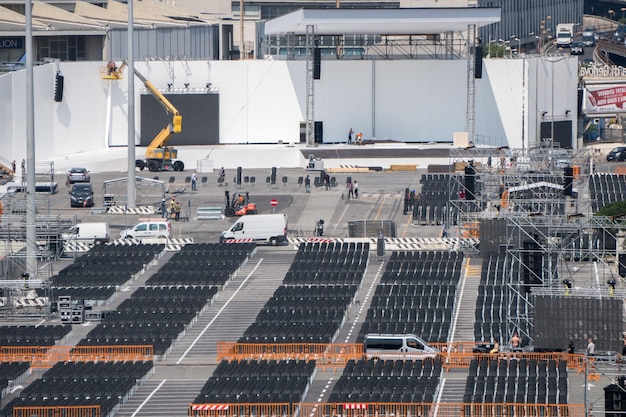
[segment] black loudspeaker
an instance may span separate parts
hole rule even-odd
[[[604,387],[605,395],[605,411],[612,412],[606,414],[612,416],[622,417],[626,416],[626,412],[616,413],[616,411],[626,411],[626,394],[623,390],[623,387],[619,386],[615,384],[611,384],[611,385]]]
[[[317,47],[315,49],[314,47],[313,66],[313,78],[317,80],[319,80],[321,75],[321,49]]]
[[[542,254],[539,245],[534,241],[524,241],[522,246],[523,250],[521,255],[522,261],[522,265],[521,269],[523,281],[527,291],[529,291],[531,286],[541,285],[542,283],[541,276],[542,278]]]
[[[242,167],[237,167],[237,171],[236,180],[237,185],[241,185],[242,181]]]
[[[274,185],[276,184],[277,169],[276,167],[272,167],[271,172],[271,184]]]
[[[482,78],[483,58],[483,47],[481,46],[476,46],[475,51],[475,59],[474,78],[478,79]]]
[[[572,196],[573,192],[573,178],[574,176],[573,171],[573,167],[565,167],[564,170],[564,182],[563,195],[568,196]]]
[[[619,264],[618,267],[618,272],[620,277],[626,277],[626,254],[619,254],[618,259]]]
[[[61,102],[63,98],[64,78],[65,77],[59,74],[56,74],[55,84],[54,99],[55,102]]]
[[[475,200],[475,170],[473,166],[469,165],[470,166],[466,166],[464,171],[465,173],[464,182],[466,196],[465,197],[466,200]]]
[[[323,122],[319,121],[315,121],[314,124],[314,143],[322,144],[323,142]]]

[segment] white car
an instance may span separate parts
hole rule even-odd
[[[586,26],[588,27],[584,27],[582,31],[582,36],[584,37],[588,36],[593,37],[595,36],[596,30],[595,26]]]
[[[138,239],[140,240],[146,238],[170,238],[171,225],[170,222],[164,219],[155,219],[153,220],[148,220],[140,222],[136,226],[123,230],[120,234],[121,239]]]

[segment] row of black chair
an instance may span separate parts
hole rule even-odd
[[[246,401],[255,402],[274,402],[280,399],[290,402],[297,402],[302,400],[309,386],[315,370],[315,361],[256,361],[229,363],[222,361],[202,388],[194,403],[227,403],[231,402],[240,403]]]
[[[418,378],[422,376],[438,376],[442,368],[442,363],[440,359],[432,358],[426,358],[422,360],[385,360],[379,359],[357,360],[349,360],[344,369],[343,375],[350,376],[360,376],[408,378]]]
[[[8,417],[13,415],[12,411],[14,406],[65,406],[100,405],[102,413],[108,414],[131,394],[139,381],[143,381],[152,369],[152,362],[101,362],[97,363],[89,362],[63,362],[57,364],[46,372],[41,378],[34,381],[21,391],[19,396],[8,403],[0,412],[0,416]]]
[[[71,326],[67,325],[45,325],[41,326],[2,326],[0,332],[0,346],[4,345],[17,346],[49,346],[57,343],[68,335],[71,331]]]
[[[366,334],[372,333],[387,334],[413,334],[418,335],[425,340],[432,342],[436,342],[445,343],[448,339],[451,326],[450,320],[440,322],[390,322],[386,321],[374,322],[368,321],[364,322],[357,336],[357,341],[363,341]]]

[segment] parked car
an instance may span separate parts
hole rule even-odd
[[[586,26],[588,27],[584,27],[582,31],[582,36],[585,37],[587,36],[594,37],[596,30],[595,26]]]
[[[71,207],[93,207],[94,203],[94,193],[91,184],[75,184],[69,193],[70,195],[70,203]]]
[[[584,49],[582,41],[574,41],[571,45],[570,54],[573,55],[583,55],[584,53]]]
[[[611,162],[612,161],[625,161],[626,159],[626,147],[622,146],[621,147],[617,147],[611,150],[607,155],[607,161]]]
[[[171,225],[169,221],[165,219],[153,219],[151,220],[142,221],[133,227],[123,230],[120,234],[120,238],[125,239],[133,239],[154,238],[170,238]]]
[[[73,184],[79,182],[90,182],[90,178],[89,171],[85,168],[71,168],[67,176],[67,180],[69,184]]]

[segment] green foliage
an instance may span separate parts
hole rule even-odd
[[[626,215],[626,201],[619,201],[605,206],[599,210],[596,214],[598,216],[613,216]]]
[[[489,43],[483,50],[483,57],[485,57],[489,56],[493,58],[500,58],[504,56],[505,50],[504,46],[501,45],[496,43]]]

